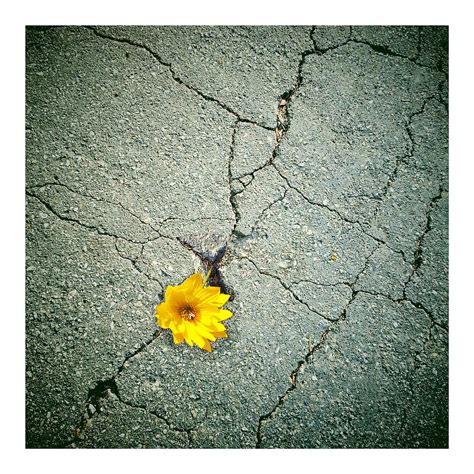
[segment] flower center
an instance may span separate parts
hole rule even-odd
[[[181,309],[179,313],[182,318],[191,321],[195,319],[196,315],[192,307],[188,305],[186,305]]]

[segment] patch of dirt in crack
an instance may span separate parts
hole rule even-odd
[[[216,286],[220,288],[221,292],[230,295],[229,301],[233,301],[235,297],[235,293],[232,287],[225,283],[220,267],[224,261],[228,262],[230,257],[227,251],[228,247],[227,243],[217,248],[217,250],[199,250],[192,244],[182,238],[178,238],[178,241],[186,248],[192,251],[200,260],[206,274],[210,271],[208,282],[210,286]]]

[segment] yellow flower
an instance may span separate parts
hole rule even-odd
[[[157,323],[160,327],[172,330],[174,343],[179,345],[184,340],[191,346],[195,345],[211,353],[212,349],[209,341],[214,341],[218,338],[227,338],[226,328],[220,321],[227,319],[232,316],[232,312],[225,309],[220,309],[228,300],[230,295],[220,293],[220,288],[211,286],[205,287],[210,271],[203,282],[201,274],[197,273],[189,277],[180,285],[167,287],[164,301],[156,307],[156,315]]]

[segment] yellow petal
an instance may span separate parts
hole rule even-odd
[[[209,286],[211,287],[205,287],[200,289],[196,294],[196,295],[199,299],[201,303],[204,303],[211,299],[220,294],[220,289],[219,287],[215,287]]]
[[[173,297],[176,293],[177,288],[174,286],[170,285],[166,288],[165,295],[165,301],[169,301],[173,299]]]
[[[173,333],[178,333],[183,331],[178,331],[178,326],[177,328],[178,321],[176,319],[172,319],[169,323],[168,327],[170,328]]]
[[[230,298],[230,295],[226,294],[222,293],[224,294],[220,294],[219,297],[214,300],[214,301],[218,306],[222,306],[227,303]]]
[[[215,296],[215,297],[210,300],[210,303],[219,307],[224,305],[229,300],[230,296],[231,295],[224,294],[222,293]]]
[[[189,333],[189,325],[185,325],[185,330],[183,334],[187,344],[192,347],[194,345]]]
[[[195,344],[206,351],[213,351],[209,341],[215,341],[217,337],[227,337],[226,327],[219,322],[232,316],[232,311],[220,309],[229,299],[231,295],[223,294],[218,286],[203,287],[205,283],[200,273],[196,273],[188,278],[181,284],[177,286],[167,286],[165,294],[165,301],[156,307],[156,316],[157,324],[164,328],[168,328],[172,331],[174,343],[178,344],[184,341],[191,347]],[[185,316],[191,316],[191,310],[195,317],[189,320]]]
[[[220,293],[220,287],[206,287],[199,291],[196,295],[199,299],[199,305],[214,305],[219,307],[224,305],[229,299],[230,295]]]
[[[219,313],[219,320],[225,320],[231,317],[234,314],[230,311],[225,309],[221,309]]]
[[[179,287],[168,286],[166,290],[165,297],[165,302],[166,308],[177,316],[179,316],[179,311],[182,306],[186,303],[185,294]]]
[[[214,336],[210,329],[211,328],[208,328],[203,324],[196,320],[195,325],[196,329],[199,334],[210,340],[215,341],[216,338]]]
[[[195,342],[201,349],[204,347],[205,343],[205,339],[199,334],[194,325],[190,324],[188,326],[188,332],[194,343]]]
[[[170,320],[168,319],[161,319],[161,318],[157,316],[157,322],[158,326],[159,326],[164,329],[168,329],[169,328]]]
[[[215,305],[207,304],[205,305],[200,305],[199,308],[200,314],[211,317],[221,319],[219,318],[223,315],[220,314],[222,310],[217,306]]]
[[[169,307],[166,303],[162,303],[156,307],[156,317],[158,325],[159,325],[164,328],[168,328],[169,326],[170,321],[173,319],[174,315],[169,309]]]
[[[219,332],[226,331],[226,327],[222,324],[218,322],[212,322],[208,324],[208,326],[213,333]]]
[[[201,288],[202,288],[203,284],[203,282],[202,277],[200,273],[196,273],[191,276],[184,281],[179,287],[184,291],[188,292],[188,291],[192,293],[192,292],[196,291]]]
[[[185,321],[181,318],[179,318],[176,323],[176,328],[177,332],[182,333],[184,332],[185,328]]]

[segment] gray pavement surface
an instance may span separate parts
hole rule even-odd
[[[448,32],[446,27],[278,27],[29,27],[26,31],[26,446],[32,448],[378,448],[448,447]],[[227,246],[219,266],[223,281],[234,297],[227,306],[235,315],[226,322],[229,338],[214,342],[212,354],[172,342],[171,333],[155,326],[154,311],[168,285],[181,283],[189,274],[205,270],[199,254],[212,255]]]

